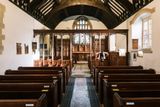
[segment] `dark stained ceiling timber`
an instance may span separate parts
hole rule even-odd
[[[61,21],[68,17],[75,15],[85,15],[94,17],[98,19],[104,23],[108,29],[112,29],[114,28],[126,20],[136,12],[154,0],[8,0],[13,3],[20,8],[39,21],[43,24],[50,28],[50,29],[54,29]]]

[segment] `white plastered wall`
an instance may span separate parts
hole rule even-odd
[[[78,16],[79,18],[78,14],[77,16],[72,16],[59,23],[55,29],[68,29],[72,30],[73,29],[72,26],[74,22],[74,21]],[[86,16],[89,20],[92,25],[93,28],[91,29],[107,29],[105,25],[100,21],[99,20],[92,17]]]
[[[160,0],[154,0],[154,1],[142,9],[148,8],[151,9],[155,8],[155,12],[152,13],[152,24],[153,28],[152,35],[153,33],[152,38],[152,53],[145,53],[144,52],[143,57],[137,57],[136,60],[132,60],[130,64],[133,65],[141,65],[145,67],[143,68],[151,68],[155,69],[157,73],[160,73],[160,47],[159,49],[160,43],[160,29],[159,31],[160,25],[160,20],[159,22],[160,16],[160,10],[159,6],[160,4]],[[132,51],[132,47],[131,34],[132,30],[131,32],[131,26],[130,22],[131,22],[134,16],[130,17],[132,18],[129,18],[127,22],[128,22],[129,36],[129,45],[130,49],[128,50]],[[131,56],[131,60],[132,58],[134,56]]]
[[[33,66],[33,60],[37,58],[38,58],[38,52],[34,53],[32,51],[32,42],[34,41],[38,42],[38,39],[33,39],[33,29],[40,29],[45,28],[44,25],[41,24],[35,20],[30,16],[24,12],[16,6],[8,1],[9,0],[0,0],[0,4],[5,8],[3,11],[0,11],[4,13],[3,19],[1,20],[4,25],[4,27],[0,29],[2,32],[1,31],[0,36],[3,35],[4,37],[3,41],[2,39],[1,39],[3,47],[4,48],[2,54],[0,54],[0,74],[4,74],[5,70],[8,69],[17,69],[18,66]],[[21,43],[22,45],[22,53],[21,55],[17,55],[16,52],[16,43]],[[24,54],[24,44],[27,44],[29,47],[29,54]]]

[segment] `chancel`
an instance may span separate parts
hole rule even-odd
[[[159,28],[160,22],[159,20],[160,16],[159,0],[0,0],[0,107],[127,107],[131,106],[136,107],[159,107],[160,103],[160,51],[159,46],[160,32]]]

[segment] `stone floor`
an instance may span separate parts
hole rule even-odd
[[[84,63],[79,63],[81,64],[74,64],[74,66],[72,70],[72,77],[76,77],[76,78],[80,77],[84,78],[87,77],[91,77],[90,71],[88,67],[88,64]]]
[[[88,67],[88,65],[87,63],[79,62],[81,63],[74,64],[74,66],[72,70],[72,73],[69,84],[67,87],[67,91],[66,92],[63,100],[62,101],[61,107],[99,107],[99,103],[98,98],[95,91],[93,84],[92,86],[92,81],[90,77],[91,77],[90,71]],[[89,85],[86,84],[89,83]]]
[[[71,103],[70,107],[92,107],[90,105],[90,101],[88,95],[88,91],[86,83],[86,79],[84,78],[76,78],[75,81],[74,89],[73,94],[71,101]]]
[[[72,72],[72,77],[76,77],[74,86],[73,95],[71,100],[71,104],[70,107],[91,107],[90,105],[90,101],[88,95],[88,91],[87,87],[86,78],[84,77],[89,77],[91,76],[89,72],[89,69],[86,63],[83,64],[83,63],[79,64],[75,64],[73,69]]]

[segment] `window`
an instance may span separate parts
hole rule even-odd
[[[85,16],[81,16],[79,17],[74,21],[73,25],[73,29],[78,30],[87,30],[92,29],[92,26],[88,19],[89,18],[83,17]],[[83,33],[76,33],[73,37],[73,43],[76,44],[89,44],[90,43],[90,39],[89,34]]]
[[[143,50],[146,50],[151,49],[152,45],[152,21],[150,16],[143,18],[142,21],[142,46]]]
[[[146,10],[147,11],[142,11],[142,13],[137,15],[136,16],[132,21],[132,27],[131,25],[132,29],[132,34],[130,35],[132,35],[131,39],[133,40],[136,39],[138,44],[136,45],[138,45],[138,49],[136,48],[134,48],[132,47],[133,50],[142,51],[145,53],[152,53],[152,19],[151,17],[152,15],[150,11]],[[132,45],[134,45],[133,43]]]

